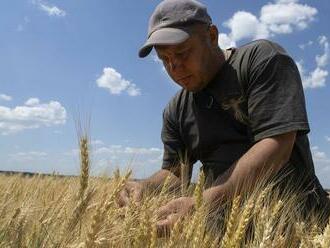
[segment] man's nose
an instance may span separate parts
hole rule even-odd
[[[172,58],[169,62],[169,67],[171,71],[174,71],[182,65],[182,61],[180,59],[176,58]]]

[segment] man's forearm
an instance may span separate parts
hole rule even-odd
[[[175,175],[174,173],[169,170],[161,169],[151,176],[141,181],[144,186],[152,190],[158,190],[164,183],[167,177],[169,177],[169,189],[174,189],[180,187],[181,183],[180,178]]]
[[[290,157],[295,138],[295,133],[290,133],[272,138],[267,138],[257,143],[248,150],[230,169],[229,173],[218,181],[218,185],[208,189],[204,193],[204,200],[210,204],[215,203],[227,198],[236,192],[242,190],[243,186],[245,190],[247,186],[252,186],[259,180],[266,175],[270,176],[273,175],[281,169],[286,163]]]

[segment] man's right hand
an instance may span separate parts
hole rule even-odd
[[[142,200],[143,193],[145,189],[145,186],[143,182],[141,180],[140,182],[136,181],[128,181],[125,186],[123,190],[119,193],[119,196],[117,201],[120,207],[123,207],[128,205],[132,200],[138,203]]]

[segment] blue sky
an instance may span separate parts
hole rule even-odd
[[[138,58],[137,54],[139,47],[145,42],[148,19],[154,8],[161,1],[144,0],[134,1],[129,0],[71,1],[12,0],[0,1],[0,170],[12,170],[74,174],[79,172],[79,160],[77,154],[77,120],[81,120],[83,126],[90,119],[89,133],[92,140],[92,172],[96,174],[111,172],[115,167],[132,167],[137,177],[145,177],[159,169],[161,164],[162,148],[160,137],[162,110],[170,98],[179,89],[167,76],[162,66],[153,54],[145,59]],[[324,186],[330,188],[330,154],[329,53],[330,31],[328,26],[329,21],[330,3],[324,0],[291,0],[253,1],[233,0],[229,2],[205,0],[209,12],[220,31],[219,43],[221,47],[238,46],[255,39],[266,38],[280,43],[296,61],[302,75],[311,130],[309,135],[317,174]]]

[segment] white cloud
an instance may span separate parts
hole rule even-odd
[[[32,98],[28,99],[25,103],[25,105],[30,106],[35,106],[39,104],[40,102],[38,98]]]
[[[323,87],[327,84],[325,84],[327,76],[328,76],[328,71],[322,69],[317,67],[307,75],[304,73],[304,69],[300,69],[301,77],[302,75],[303,86],[305,89],[308,88],[318,88]],[[298,68],[301,68],[302,66],[303,65],[299,64]]]
[[[280,1],[268,4],[262,7],[260,17],[260,21],[266,25],[269,31],[275,34],[290,33],[297,29],[300,30],[307,28],[309,24],[313,21],[315,16],[318,12],[317,9],[306,5],[299,4],[298,1]]]
[[[160,169],[162,162],[163,150],[159,148],[149,147],[133,147],[118,145],[112,145],[110,146],[105,146],[101,147],[94,152],[95,170],[100,171],[107,169],[111,170],[119,166],[123,168],[127,167],[133,170],[134,176],[143,177],[149,176],[156,171]]]
[[[120,94],[124,91],[126,91],[128,95],[133,96],[137,96],[141,94],[141,89],[137,88],[135,84],[123,78],[121,74],[114,69],[109,67],[107,67],[103,69],[103,73],[96,81],[96,82],[99,87],[108,89],[111,95],[112,94],[118,95]]]
[[[314,44],[314,42],[310,40],[311,41],[306,42],[308,43],[300,44],[299,47],[300,49],[304,50],[305,48],[310,46]]]
[[[316,173],[322,184],[324,186],[328,188],[330,188],[330,159],[328,155],[323,151],[320,150],[318,146],[312,146],[311,149],[312,154]]]
[[[329,44],[328,40],[326,36],[320,36],[319,38],[319,42],[320,46],[322,46],[324,51],[323,54],[319,55],[317,55],[315,59],[318,67],[324,67],[328,65],[330,52],[329,48]]]
[[[329,143],[330,141],[330,137],[329,136],[325,136],[325,138]]]
[[[93,140],[92,139],[91,144],[96,146],[97,145],[104,145],[104,142],[100,140]]]
[[[12,160],[19,161],[24,162],[22,161],[26,161],[28,162],[41,159],[45,159],[46,158],[48,154],[44,152],[36,151],[30,151],[28,152],[20,152],[12,154],[9,154],[9,158]]]
[[[327,156],[325,152],[321,151],[320,150],[318,146],[312,146],[311,149],[313,157],[313,159],[317,160],[315,161],[319,160],[323,160],[321,161],[328,160]],[[329,161],[330,163],[330,160]]]
[[[66,12],[58,7],[54,5],[51,5],[41,0],[33,0],[32,3],[38,6],[38,8],[44,12],[49,16],[63,17],[66,16]]]
[[[162,163],[163,149],[155,147],[136,147],[120,145],[107,145],[103,144],[102,146],[98,146],[91,150],[92,164],[92,173],[97,175],[106,172],[110,172],[114,169],[118,167],[122,170],[125,168],[133,169],[134,176],[143,177],[149,176],[155,172],[160,169]],[[74,161],[79,161],[79,149],[72,149],[71,151],[63,153],[66,157],[74,157]],[[91,143],[102,143],[95,140]]]
[[[30,22],[30,19],[28,17],[24,17],[24,18],[23,22],[17,25],[16,31],[21,32],[25,29],[26,25]]]
[[[141,95],[141,90],[135,86],[137,85],[133,83],[131,83],[127,89],[127,91],[128,95],[132,96],[136,96]]]
[[[232,47],[236,47],[236,42],[226,34],[224,33],[219,33],[218,43],[220,47],[224,49]]]
[[[13,100],[12,99],[12,97],[8,95],[4,94],[0,94],[0,100],[9,101]]]
[[[219,44],[228,45],[228,42],[233,43],[243,39],[254,39],[267,38],[279,34],[286,34],[294,32],[296,30],[301,30],[306,29],[313,20],[314,20],[318,10],[305,4],[300,4],[298,0],[279,0],[272,3],[268,3],[261,8],[259,17],[249,12],[243,11],[238,11],[228,20],[224,22],[224,26],[230,28],[230,34],[223,34],[219,39]]]
[[[95,154],[130,154],[134,155],[137,154],[144,155],[157,154],[162,153],[162,149],[157,148],[153,148],[133,147],[124,147],[120,145],[111,145],[113,146],[105,147],[107,146],[101,147],[95,150]]]
[[[39,99],[35,98],[29,98],[23,106],[18,106],[11,108],[0,106],[0,134],[5,135],[9,134],[14,133],[28,129],[32,129],[39,128],[43,126],[49,127],[50,126],[65,124],[67,118],[65,109],[59,102],[55,101],[51,101],[48,103],[40,103]]]
[[[242,39],[246,39],[263,38],[270,36],[269,35],[267,28],[263,23],[259,21],[257,17],[252,14],[248,12],[243,11],[239,11],[232,15],[234,16],[224,23],[225,26],[231,29],[231,31],[230,38],[234,41],[238,41]]]
[[[329,49],[329,43],[326,36],[321,36],[318,38],[319,44],[323,49],[323,53],[319,55],[316,55],[315,58],[316,68],[310,72],[306,72],[305,68],[304,67],[304,61],[297,62],[297,65],[301,75],[303,83],[304,88],[317,88],[324,87],[326,84],[326,80],[329,73],[324,67],[328,66],[330,50]]]

